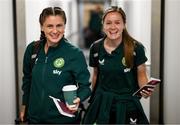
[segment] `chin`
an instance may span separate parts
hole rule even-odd
[[[59,39],[51,39],[51,42],[53,43],[57,43],[61,40]]]
[[[120,37],[109,37],[111,40],[115,40],[119,38]]]
[[[121,37],[118,35],[114,36],[116,35],[112,36],[109,36],[109,38],[113,40],[118,39]]]

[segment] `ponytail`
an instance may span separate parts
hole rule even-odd
[[[45,41],[46,39],[44,31],[41,31],[40,37],[40,41]]]

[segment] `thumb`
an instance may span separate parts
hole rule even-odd
[[[74,101],[73,99],[73,103],[80,103],[80,98],[78,96]]]
[[[24,112],[20,112],[20,121],[22,121],[23,123],[24,119]]]
[[[23,105],[22,104],[21,109],[19,116],[20,119],[23,123],[25,114],[26,107],[27,106]]]

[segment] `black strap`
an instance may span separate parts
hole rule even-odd
[[[31,71],[33,67],[38,56],[38,54],[40,50],[41,47],[40,46],[41,40],[37,40],[39,41],[35,41],[32,48],[31,62]]]
[[[102,41],[105,39],[103,38],[101,39],[100,39],[94,42],[91,47],[92,49],[92,53],[96,64],[98,67],[99,54],[99,50],[101,42]]]
[[[95,61],[95,63],[97,67],[98,72],[95,86],[94,87],[90,98],[88,102],[91,103],[95,95],[96,90],[98,85],[99,73],[99,65],[98,67],[99,61],[98,62],[99,58],[99,54],[100,46],[102,42],[105,38],[102,38],[96,41],[91,45],[92,49],[92,53]]]

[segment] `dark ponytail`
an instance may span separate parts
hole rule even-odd
[[[45,33],[42,31],[41,30],[40,39],[41,41],[45,41],[46,40]]]

